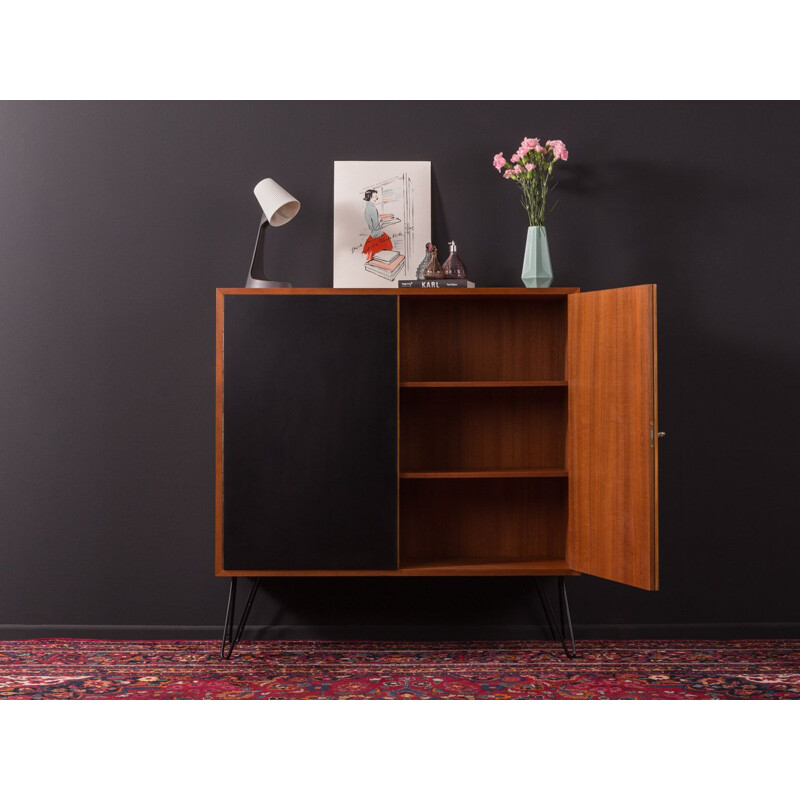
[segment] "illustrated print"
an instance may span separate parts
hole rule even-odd
[[[400,279],[412,276],[413,268],[408,267],[425,254],[424,243],[430,236],[430,162],[335,162],[334,201],[334,287],[390,288]]]

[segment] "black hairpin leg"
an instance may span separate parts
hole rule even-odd
[[[539,579],[535,579],[535,586],[548,623],[549,628],[554,641],[560,641],[567,657],[573,658],[577,656],[574,636],[568,602],[564,577],[560,576],[558,580],[558,589],[561,624],[557,622],[553,608],[547,595],[540,586]]]
[[[571,658],[575,658],[577,654],[571,617],[569,607],[566,588],[565,578],[561,575],[558,579],[560,613],[561,617],[561,630],[563,635],[562,640],[566,655]],[[569,639],[569,649],[567,646],[567,636]]]
[[[221,647],[221,659],[230,659],[234,649],[241,638],[259,586],[260,578],[256,578],[250,592],[239,623],[234,634],[233,629],[237,583],[237,577],[232,577],[231,582]]]
[[[544,611],[551,635],[554,641],[558,641],[561,637],[550,600],[547,595],[543,592],[540,583],[540,579],[536,578],[535,583],[536,590],[541,604]]]

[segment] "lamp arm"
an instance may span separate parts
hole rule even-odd
[[[269,227],[269,223],[265,214],[262,213],[261,220],[258,231],[252,258],[250,268],[248,274],[248,279],[259,280],[253,274],[253,270],[258,260],[261,256],[263,248],[263,239],[266,227]]]

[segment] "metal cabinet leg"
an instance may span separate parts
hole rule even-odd
[[[231,581],[221,646],[221,659],[230,659],[236,645],[240,641],[255,598],[258,587],[260,583],[260,578],[256,578],[251,589],[235,634],[233,634],[233,629],[237,584],[237,577],[232,577]]]
[[[574,659],[577,655],[567,596],[565,580],[563,576],[558,576],[558,587],[560,618],[560,626],[556,619],[553,608],[547,595],[542,589],[538,578],[534,578],[537,593],[545,614],[550,631],[554,641],[560,641],[567,657]]]
[[[559,589],[559,599],[561,620],[562,642],[567,656],[571,658],[575,658],[577,654],[571,617],[569,607],[566,588],[565,578],[561,575],[558,579]],[[569,639],[569,648],[567,645],[567,636]]]

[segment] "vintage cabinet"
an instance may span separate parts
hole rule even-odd
[[[216,522],[216,574],[222,576],[471,576],[494,575],[566,576],[585,573],[650,590],[658,589],[656,286],[646,285],[583,293],[574,288],[429,290],[219,289],[217,295]]]

